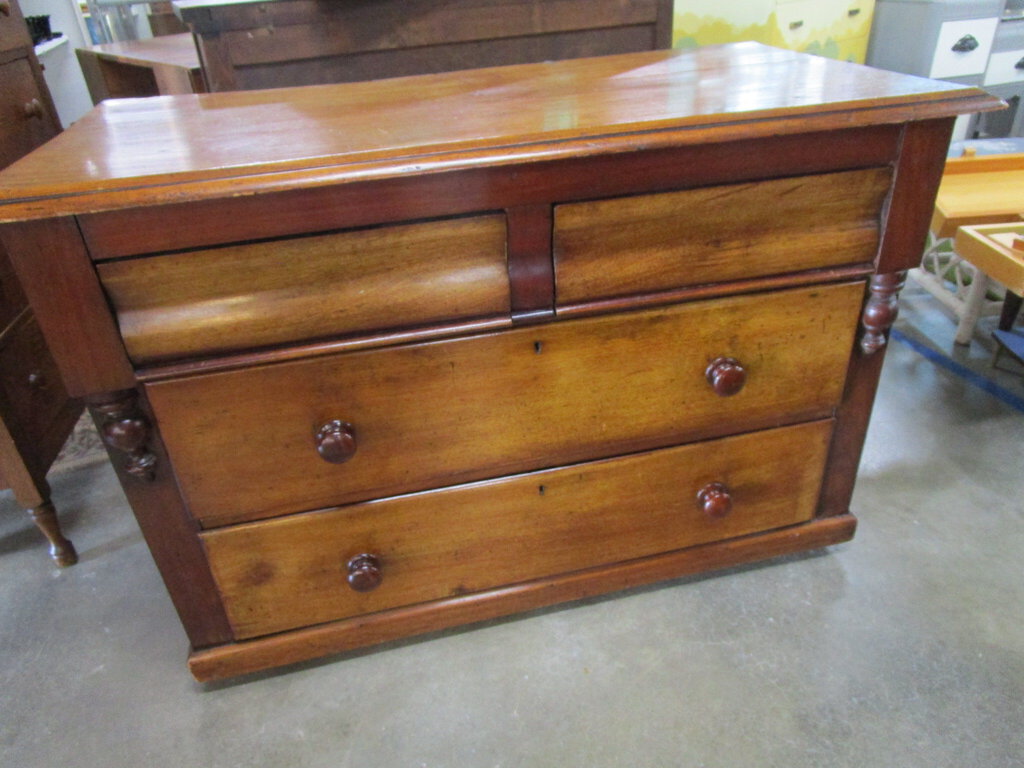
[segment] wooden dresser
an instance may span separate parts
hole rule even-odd
[[[18,504],[29,509],[36,524],[49,541],[51,558],[62,567],[78,561],[73,545],[62,535],[45,477],[82,411],[82,403],[69,399],[37,323],[2,245],[0,245],[0,488],[11,488]],[[22,12],[14,0],[0,2],[0,168],[8,165],[56,135],[61,126],[40,68]]]
[[[474,68],[653,50],[671,47],[672,0],[447,0],[365,0],[356,3],[326,0],[176,0],[173,7],[194,34],[210,91],[229,91],[358,81]]]
[[[87,397],[192,644],[191,671],[201,680],[223,677],[590,595],[847,540],[855,531],[849,503],[898,289],[922,250],[954,114],[999,106],[984,92],[746,43],[684,52],[656,52],[342,85],[105,103],[40,151],[1,175],[0,238],[12,255],[73,394]]]

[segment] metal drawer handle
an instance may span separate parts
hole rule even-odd
[[[1017,61],[1014,66],[1014,68],[1020,70],[1024,70],[1024,57],[1023,57]]]
[[[790,22],[789,27],[790,30],[795,30],[801,28],[804,24],[804,20],[799,20]]]
[[[355,455],[357,448],[355,431],[353,426],[347,422],[336,419],[323,424],[316,432],[314,438],[317,450],[321,458],[330,463],[340,464],[349,460]]]
[[[852,8],[848,10],[848,16],[850,17],[854,17],[860,14],[862,9],[858,8]]]
[[[350,559],[347,564],[347,582],[354,591],[361,592],[368,592],[374,590],[382,583],[383,577],[380,560],[375,554],[360,554]]]
[[[952,47],[952,51],[960,53],[970,52],[978,48],[980,44],[978,40],[971,34],[967,34],[958,40]]]
[[[698,491],[697,498],[697,504],[699,509],[708,516],[715,519],[723,518],[731,512],[733,503],[730,491],[723,483],[713,482],[707,484]]]

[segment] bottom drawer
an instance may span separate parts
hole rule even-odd
[[[816,507],[832,424],[830,420],[810,423],[344,507],[201,533],[220,592],[237,639],[444,598],[660,553],[808,521]],[[365,593],[350,586],[350,563],[361,554],[372,554],[379,569],[366,568],[351,578],[359,586],[379,585]],[[700,491],[718,483],[718,493],[706,494],[699,504]]]

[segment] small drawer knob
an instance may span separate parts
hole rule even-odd
[[[24,105],[24,112],[27,117],[40,119],[44,116],[44,112],[42,104],[37,98],[34,98]]]
[[[357,592],[368,592],[374,590],[382,583],[383,576],[379,558],[371,554],[360,554],[350,559],[347,564],[347,580],[350,587]]]
[[[734,358],[726,357],[718,357],[710,363],[706,371],[706,379],[718,396],[725,397],[734,395],[741,391],[745,384],[747,373],[742,364]]]
[[[335,419],[323,424],[315,433],[315,441],[317,450],[322,459],[330,463],[339,464],[346,462],[354,456],[357,448],[355,431],[352,425],[344,421]]]
[[[9,17],[11,14],[11,5],[9,1],[3,0],[0,4],[0,16],[4,16]]]
[[[732,509],[732,499],[729,489],[721,482],[711,482],[701,488],[697,495],[697,502],[698,508],[711,518],[718,519],[725,517]]]

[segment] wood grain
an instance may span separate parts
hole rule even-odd
[[[504,215],[492,215],[344,232],[104,263],[96,268],[103,286],[113,305],[126,348],[134,363],[142,364],[342,336],[510,314],[510,291],[505,249],[506,228]]]
[[[808,521],[814,512],[831,426],[829,420],[505,479],[213,531],[202,536],[237,639],[499,587]],[[379,558],[382,583],[370,592],[355,591],[344,586],[346,562],[363,551]],[[711,481],[727,482],[734,503],[731,513],[718,519],[706,515],[697,503],[698,491]]]
[[[838,401],[861,303],[863,284],[852,283],[701,302],[657,310],[564,322],[500,334],[363,352],[154,383],[146,387],[191,511],[205,527],[383,496],[666,445],[828,414]],[[352,423],[358,438],[357,454],[343,465],[327,464],[315,452],[314,431],[332,418]],[[740,394],[720,399],[704,377],[709,362],[720,355],[736,358],[748,369],[748,382]]]
[[[589,156],[667,145],[690,145],[897,122],[995,108],[1000,102],[979,89],[930,81],[747,43],[685,51],[660,51],[309,88],[116,101],[102,104],[39,153],[2,173],[0,189],[0,220],[119,207],[241,194],[240,180],[259,181],[262,191],[288,181],[287,174],[299,173],[303,184],[314,182],[318,168],[336,182],[396,177],[410,173]],[[751,71],[759,72],[756,88],[750,85]],[[104,200],[95,196],[105,191],[118,193]]]
[[[840,543],[853,537],[857,520],[848,514],[756,535],[749,536],[518,584],[471,595],[460,596],[259,638],[191,653],[188,666],[198,680],[207,681],[236,676],[397,639],[497,617],[700,572],[704,572]]]
[[[874,260],[879,239],[879,218],[889,190],[891,171],[883,168],[747,183],[555,206],[554,251],[558,305],[624,295],[647,293],[681,287]]]

